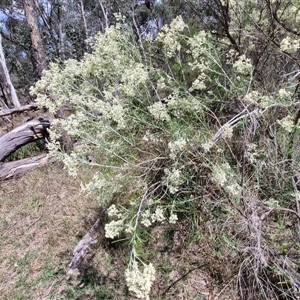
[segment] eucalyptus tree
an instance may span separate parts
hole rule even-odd
[[[23,2],[24,10],[28,25],[31,38],[32,46],[36,61],[36,69],[38,73],[38,74],[41,78],[43,72],[47,67],[47,61],[46,54],[43,41],[40,33],[38,21],[35,11],[36,6],[33,0],[23,0]]]

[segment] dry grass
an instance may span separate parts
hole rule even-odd
[[[0,253],[1,257],[0,286],[1,299],[43,299],[47,296],[53,299],[66,299],[64,295],[66,287],[65,279],[65,272],[72,257],[72,251],[79,239],[88,229],[87,218],[95,213],[97,205],[93,200],[82,196],[82,183],[89,178],[88,172],[82,172],[80,178],[70,179],[59,163],[33,171],[19,180],[2,182],[0,194],[0,226],[1,242]]]
[[[67,278],[66,273],[75,245],[91,226],[96,216],[98,209],[98,205],[93,199],[85,197],[82,193],[82,187],[90,178],[92,174],[91,170],[83,170],[79,178],[73,179],[68,176],[60,164],[56,163],[36,170],[17,180],[2,182],[0,194],[0,228],[1,240],[0,287],[1,299],[15,300],[22,299],[135,299],[128,294],[123,275],[128,262],[126,243],[107,244],[97,248],[86,265],[81,277],[76,280]],[[208,262],[202,254],[206,243],[187,243],[186,237],[189,232],[185,221],[179,226],[180,230],[171,235],[166,234],[171,229],[164,227],[156,227],[152,234],[152,241],[148,246],[154,263],[158,271],[158,276],[152,291],[153,299],[205,299],[220,294],[219,299],[225,299],[229,292],[213,284],[209,272]],[[230,299],[234,299],[231,293]]]

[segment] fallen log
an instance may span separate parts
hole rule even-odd
[[[56,159],[55,157],[51,157],[46,153],[44,153],[37,156],[32,157],[23,159],[21,160],[4,163],[2,161],[0,164],[0,179],[4,180],[18,177],[24,175],[25,173],[38,167],[55,161]]]
[[[104,238],[104,226],[102,221],[104,216],[105,210],[106,209],[102,209],[101,214],[100,212],[99,216],[91,228],[79,242],[75,248],[74,249],[73,253],[73,257],[69,265],[69,268],[67,272],[67,275],[72,276],[76,275],[81,272],[79,270],[82,264],[82,263],[87,256],[92,250],[92,246],[100,242],[101,239]]]
[[[14,114],[15,113],[21,113],[25,111],[32,110],[36,110],[38,109],[38,105],[35,103],[30,103],[30,104],[23,106],[18,107],[10,109],[4,109],[0,110],[0,117],[2,117]]]
[[[0,162],[2,162],[12,153],[24,145],[45,137],[48,135],[47,130],[50,126],[51,122],[42,118],[30,121],[14,129],[6,134],[0,138]]]

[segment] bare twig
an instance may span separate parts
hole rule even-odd
[[[256,108],[252,111],[249,112],[246,107],[245,109],[232,118],[221,127],[214,136],[212,140],[214,142],[212,143],[217,143],[221,137],[224,132],[226,127],[232,127],[232,128],[236,126],[240,120],[244,119],[248,117],[253,117],[257,113],[259,109],[257,108]]]
[[[188,271],[183,275],[181,276],[176,280],[170,284],[167,288],[161,295],[162,296],[166,295],[167,292],[180,281],[190,274],[190,273],[194,271],[202,268],[208,265],[207,263],[206,263],[202,265],[192,269]]]

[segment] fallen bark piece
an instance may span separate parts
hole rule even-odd
[[[13,114],[16,113],[21,113],[25,111],[32,110],[36,110],[38,109],[38,105],[35,103],[30,103],[30,104],[23,106],[18,107],[16,108],[8,109],[4,109],[0,110],[0,117],[8,116]]]
[[[26,123],[14,129],[6,134],[0,138],[0,162],[2,162],[12,153],[24,145],[47,136],[47,129],[50,128],[51,122],[47,120],[41,118],[38,120],[33,120]]]
[[[51,157],[47,154],[45,153],[34,157],[26,158],[21,160],[4,163],[0,163],[0,179],[9,179],[17,177],[23,175],[30,170],[36,169],[35,168],[55,161],[56,159],[55,157]]]
[[[89,254],[91,250],[91,246],[96,244],[100,241],[101,237],[104,237],[104,227],[103,227],[101,222],[103,218],[105,210],[106,209],[103,209],[100,214],[96,221],[86,235],[82,238],[74,249],[73,253],[73,257],[69,265],[69,269],[67,272],[68,276],[73,276],[79,274],[79,269],[85,257]]]

